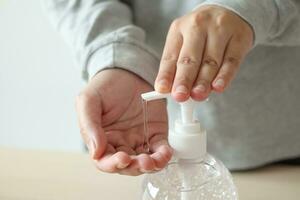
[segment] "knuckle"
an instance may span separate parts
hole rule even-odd
[[[184,56],[180,58],[179,59],[177,63],[177,65],[181,65],[193,67],[198,67],[200,62],[196,59],[189,56]]]
[[[177,62],[177,55],[173,54],[167,54],[163,56],[161,60],[162,63],[167,62],[173,62],[171,63],[176,62]]]
[[[221,27],[225,25],[223,24],[226,24],[228,20],[228,15],[225,13],[220,13],[216,18],[215,22],[216,26]]]
[[[201,25],[205,22],[210,21],[212,17],[211,13],[209,12],[202,11],[202,12],[192,14],[190,18],[191,22],[193,25],[197,25],[197,26]]]
[[[189,18],[188,18],[190,26],[193,28],[196,28],[200,26],[201,24],[202,22],[203,24],[203,20],[199,20],[198,16],[199,14],[194,13],[192,14],[191,14]]]
[[[228,63],[233,66],[235,67],[239,67],[239,66],[241,62],[241,58],[237,56],[228,56],[224,58],[224,62]]]
[[[219,68],[219,65],[217,61],[213,57],[209,56],[205,57],[203,61],[203,65],[209,65],[211,67],[215,68]]]
[[[178,30],[180,26],[181,22],[180,18],[178,18],[174,20],[173,21],[171,24],[170,28],[173,29]]]

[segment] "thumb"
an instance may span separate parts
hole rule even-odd
[[[103,127],[102,129],[101,121],[102,115],[101,98],[99,95],[84,91],[78,95],[76,103],[76,107],[78,118],[80,128],[80,132],[84,141],[88,148],[92,159],[98,159],[102,156],[106,149],[107,143],[107,139]]]

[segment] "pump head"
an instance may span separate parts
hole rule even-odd
[[[180,102],[181,113],[181,117],[182,123],[186,124],[195,122],[194,121],[193,116],[194,109],[195,107],[195,103],[191,98],[186,101],[181,103]],[[148,101],[167,98],[170,96],[170,93],[159,93],[155,91],[151,92],[145,93],[141,95],[144,100]]]
[[[169,142],[171,146],[175,151],[175,156],[182,159],[189,159],[202,158],[206,153],[206,134],[205,130],[201,129],[200,123],[193,118],[193,114],[196,102],[190,98],[186,102],[179,103],[181,108],[181,119],[175,121],[175,127],[169,130]],[[152,92],[145,93],[141,95],[144,100],[148,101],[162,99],[169,97],[171,95],[168,93],[164,93],[164,94],[154,91]]]

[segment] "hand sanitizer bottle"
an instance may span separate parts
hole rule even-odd
[[[190,99],[180,104],[181,110],[181,119],[177,119],[175,122],[175,126],[169,130],[169,142],[174,151],[174,156],[168,164],[166,168],[156,173],[150,174],[146,174],[143,184],[142,196],[142,200],[237,200],[238,198],[237,192],[230,173],[227,169],[221,162],[210,155],[206,151],[206,131],[201,127],[199,122],[193,119],[194,106],[196,102]],[[171,94],[163,94],[155,92],[143,93],[142,98],[147,101],[166,98]]]

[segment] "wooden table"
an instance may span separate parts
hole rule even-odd
[[[138,200],[142,176],[138,177],[132,177],[102,173],[96,170],[86,154],[80,153],[55,152],[28,150],[18,150],[14,149],[0,148],[0,200],[134,200]],[[239,191],[240,200],[300,200],[300,167],[278,165],[250,172],[234,173],[234,179]]]

